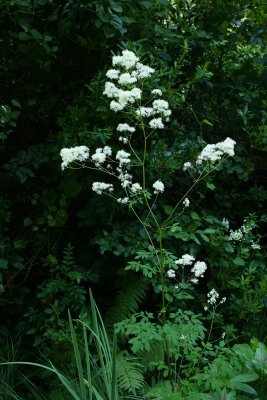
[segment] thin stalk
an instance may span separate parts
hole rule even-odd
[[[165,295],[164,274],[164,263],[163,246],[162,235],[162,231],[160,228],[159,233],[159,240],[160,260],[160,276],[162,291],[162,309],[161,313],[163,318],[163,325],[166,325],[167,321],[166,316],[166,310]],[[166,350],[166,354],[168,369],[168,374],[173,393],[174,391],[174,385],[172,377],[172,372],[170,356],[169,345],[167,340],[166,339],[166,335],[164,334],[163,338]]]
[[[189,189],[182,197],[177,203],[169,216],[168,216],[163,225],[164,229],[165,228],[169,227],[166,225],[167,223],[172,221],[171,219],[174,214],[181,203],[189,194],[197,184],[205,178],[214,171],[215,171],[217,167],[223,163],[223,162],[227,157],[223,158],[222,158],[220,162],[214,167],[210,170],[204,174],[202,175],[197,179],[195,181]]]

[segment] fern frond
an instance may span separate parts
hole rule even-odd
[[[139,356],[142,361],[142,365],[144,369],[144,372],[148,371],[153,371],[156,367],[164,358],[165,353],[164,348],[164,344],[161,342],[155,340],[151,340],[150,344],[150,348],[149,351],[145,350],[139,353],[138,354],[138,358]]]
[[[76,263],[74,257],[74,248],[69,242],[66,247],[63,249],[62,266],[65,271],[71,271],[76,269]]]
[[[123,392],[126,392],[134,394],[143,387],[145,383],[143,375],[141,371],[141,364],[131,361],[127,357],[126,353],[120,352],[117,357],[117,379],[118,389]]]
[[[149,282],[142,276],[138,276],[135,274],[128,274],[124,282],[122,289],[116,297],[114,305],[109,309],[106,315],[105,320],[105,325],[109,332],[113,332],[114,324],[130,317],[133,313],[137,312],[140,304],[144,299],[149,286]]]

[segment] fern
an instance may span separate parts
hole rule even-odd
[[[155,370],[164,358],[165,356],[164,343],[155,340],[151,340],[150,346],[150,350],[145,350],[139,353],[138,355],[142,361],[142,365],[144,369],[144,372],[151,371]]]
[[[74,249],[74,248],[69,242],[65,248],[64,248],[63,252],[62,263],[61,263],[63,271],[65,271],[66,272],[75,270],[77,267],[74,258],[74,253],[73,255]]]
[[[137,391],[143,388],[144,384],[144,379],[143,375],[140,370],[141,364],[131,361],[127,357],[126,353],[120,352],[117,357],[117,379],[118,389],[123,392],[127,392],[135,395]]]
[[[113,332],[113,328],[114,324],[129,317],[134,313],[137,312],[140,304],[144,299],[149,286],[149,282],[141,276],[127,274],[127,276],[124,282],[122,289],[118,295],[116,296],[114,305],[109,309],[106,315],[105,322],[106,327],[109,332]]]

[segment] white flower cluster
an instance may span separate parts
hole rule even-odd
[[[108,184],[103,182],[94,182],[92,185],[92,190],[97,193],[97,194],[102,195],[103,191],[105,191],[112,192],[114,189],[112,184]]]
[[[65,148],[61,149],[60,154],[62,158],[61,168],[63,170],[67,167],[73,162],[78,161],[82,162],[88,159],[89,157],[89,148],[85,146],[75,146],[77,147]]]
[[[155,190],[154,191],[155,194],[163,193],[164,191],[164,184],[159,180],[157,180],[157,181],[152,184],[154,185],[152,185]]]
[[[182,265],[184,266],[188,265],[192,265],[192,264],[195,260],[196,259],[192,256],[188,254],[183,255],[180,259],[179,259],[174,262],[178,265]]]
[[[216,143],[217,144],[210,144],[206,145],[197,158],[196,163],[196,167],[200,165],[205,161],[210,161],[208,162],[214,163],[219,160],[225,155],[230,156],[234,156],[235,152],[234,153],[234,149],[236,142],[232,139],[228,137],[224,141]],[[190,169],[195,170],[195,166],[190,162],[186,162],[183,166],[183,170],[185,171],[190,170]]]
[[[153,89],[151,92],[152,95],[158,96],[162,96],[162,91],[159,89]]]
[[[192,266],[191,271],[194,275],[194,276],[190,281],[195,284],[197,284],[199,279],[197,278],[203,277],[207,267],[206,263],[202,261],[195,261],[195,257],[192,256],[188,254],[184,254],[181,258],[173,262],[177,265],[185,266],[189,266],[193,264],[195,262],[195,263],[193,267]]]
[[[210,304],[214,307],[215,307],[217,303],[217,299],[219,299],[219,293],[213,288],[207,295],[208,300],[206,301]],[[226,297],[223,297],[219,303],[220,304],[222,304],[226,301]],[[207,307],[204,308],[207,309]]]
[[[205,262],[201,261],[197,261],[194,265],[194,266],[191,270],[191,272],[193,272],[196,278],[203,277],[205,272],[207,268],[207,266]]]
[[[123,197],[125,198],[118,198],[117,201],[118,203],[123,204],[127,204],[129,202],[129,198],[127,197]]]
[[[190,206],[190,200],[187,198],[185,198],[183,202],[184,208],[186,208]]]
[[[252,240],[251,248],[252,246],[252,249],[256,250],[260,250],[261,248],[260,244],[256,243],[255,244]]]
[[[155,116],[158,114],[161,116],[152,119],[149,123],[150,128],[155,129],[163,129],[164,127],[163,121],[162,118],[166,118],[168,121],[168,118],[171,114],[171,110],[169,109],[169,105],[167,101],[159,99],[153,101],[152,106],[153,107],[142,107],[142,106],[137,110],[136,111],[137,116],[148,117]],[[155,90],[157,94],[159,89],[155,89],[152,94]]]
[[[143,79],[151,76],[155,71],[151,68],[139,62],[139,58],[132,51],[124,50],[121,56],[113,56],[112,60],[113,66],[117,66],[121,69],[111,69],[107,71],[106,75],[109,79],[117,81],[117,85],[122,86],[120,87],[116,86],[113,82],[108,81],[105,85],[104,95],[111,99],[113,99],[110,104],[110,109],[116,112],[123,110],[129,103],[132,104],[136,101],[141,99],[142,91],[136,87],[131,88],[132,85]]]
[[[141,185],[139,183],[136,183],[132,184],[131,188],[130,188],[133,193],[135,193],[141,191],[142,189]]]
[[[240,241],[243,237],[243,233],[241,228],[238,228],[240,229],[233,231],[234,230],[230,230],[229,240],[234,241]]]
[[[119,167],[123,167],[122,166],[130,163],[130,158],[131,154],[126,152],[123,150],[119,150],[116,155],[116,160],[120,161],[119,162]]]
[[[150,77],[155,71],[154,69],[141,63],[136,55],[132,52],[128,50],[124,50],[120,56],[113,56],[112,60],[113,66],[117,66],[119,69],[111,69],[107,71],[106,75],[110,80],[117,81],[116,84],[110,81],[106,82],[103,94],[112,100],[109,107],[115,112],[123,110],[128,104],[132,104],[141,99],[142,93],[141,89],[132,85],[138,84],[138,81]],[[168,119],[171,114],[168,102],[160,99],[157,99],[153,101],[152,107],[144,107],[140,106],[136,111],[136,115],[139,117],[155,117],[149,122],[148,126],[152,129],[164,129],[164,124],[162,118]],[[159,89],[153,89],[150,93],[154,96],[162,96],[162,91]],[[136,128],[127,129],[123,132],[133,133]],[[117,130],[122,132],[123,127],[120,125],[128,125],[126,124],[120,124]]]
[[[234,231],[235,230],[230,230],[229,240],[234,241],[241,241],[241,240],[243,237],[251,232],[253,228],[253,224],[244,220],[244,224],[238,229]]]
[[[185,171],[186,171],[190,169],[193,169],[194,168],[191,162],[186,162],[185,164],[184,162],[183,169]]]
[[[221,222],[222,225],[227,229],[229,229],[230,226],[229,221],[228,219],[224,218],[223,219]]]
[[[228,137],[223,142],[219,142],[215,144],[208,144],[201,152],[197,159],[196,164],[202,164],[203,161],[206,161],[215,162],[221,159],[225,154],[229,156],[234,156],[234,147],[236,143],[235,141]]]
[[[164,127],[164,123],[163,125],[162,119],[160,116],[159,118],[155,118],[151,120],[150,120],[149,124],[150,128],[155,129],[163,129]]]
[[[118,132],[127,132],[131,133],[135,132],[135,128],[130,126],[126,123],[121,123],[116,127],[118,128],[116,128]]]
[[[96,167],[98,167],[106,161],[106,158],[112,155],[112,151],[110,147],[108,146],[103,147],[105,148],[97,148],[95,152],[91,157],[92,161],[94,162]]]
[[[167,271],[167,276],[170,278],[175,278],[175,271],[172,269],[171,269]]]

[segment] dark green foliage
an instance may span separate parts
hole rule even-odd
[[[112,333],[114,324],[129,317],[134,313],[137,312],[139,307],[146,297],[146,293],[149,285],[148,281],[135,275],[132,275],[129,280],[129,276],[127,274],[127,279],[125,278],[122,289],[118,294],[112,307],[110,307],[105,317],[105,324]]]
[[[154,282],[149,245],[145,231],[136,221],[134,216],[114,202],[91,193],[90,184],[101,179],[100,173],[88,174],[86,170],[60,170],[60,148],[86,144],[93,148],[107,144],[117,148],[115,129],[120,117],[110,111],[102,93],[112,53],[125,48],[134,50],[160,74],[149,82],[149,88],[160,87],[173,112],[168,128],[156,135],[148,149],[147,179],[150,184],[160,177],[166,184],[166,197],[158,202],[155,212],[159,220],[169,217],[177,200],[190,187],[191,181],[182,170],[184,162],[193,160],[206,143],[215,143],[230,136],[237,142],[235,158],[227,161],[198,185],[190,196],[191,208],[174,221],[171,217],[172,228],[164,230],[164,246],[174,258],[189,253],[208,262],[208,273],[196,291],[185,285],[179,299],[174,301],[171,290],[164,293],[173,314],[182,307],[191,312],[201,313],[206,303],[206,292],[214,287],[227,299],[215,315],[215,327],[220,333],[225,331],[229,339],[258,336],[263,342],[266,338],[266,248],[265,244],[266,210],[267,133],[266,126],[266,55],[264,46],[266,6],[262,0],[245,1],[123,0],[86,1],[14,0],[0,2],[0,64],[1,86],[0,111],[1,165],[0,224],[0,300],[1,314],[0,342],[5,343],[7,334],[26,333],[22,341],[35,358],[36,351],[31,345],[42,345],[42,351],[60,352],[69,346],[68,308],[74,317],[87,316],[88,287],[93,286],[99,308],[104,311],[109,331],[115,322],[120,322],[143,310],[159,315],[160,286]],[[138,349],[146,369],[157,367],[163,377],[165,365],[159,363],[165,350],[154,338]],[[245,218],[253,224],[253,229],[240,241],[229,241],[229,231],[220,222],[227,217],[233,230],[240,229]],[[130,366],[124,358],[122,369],[132,368],[136,381],[140,378],[139,363]],[[121,387],[133,393],[140,387],[122,380]],[[171,345],[177,346],[178,337],[177,333],[169,332]],[[226,390],[222,388],[222,398],[233,399]],[[143,331],[129,333],[131,342]],[[207,318],[196,326],[206,328],[209,322]],[[195,341],[189,350],[200,353]],[[151,321],[151,335],[159,333]],[[140,151],[142,143],[136,138],[136,150]],[[252,249],[252,239],[262,249]],[[137,207],[142,217],[142,204]],[[153,220],[148,222],[153,229]]]

